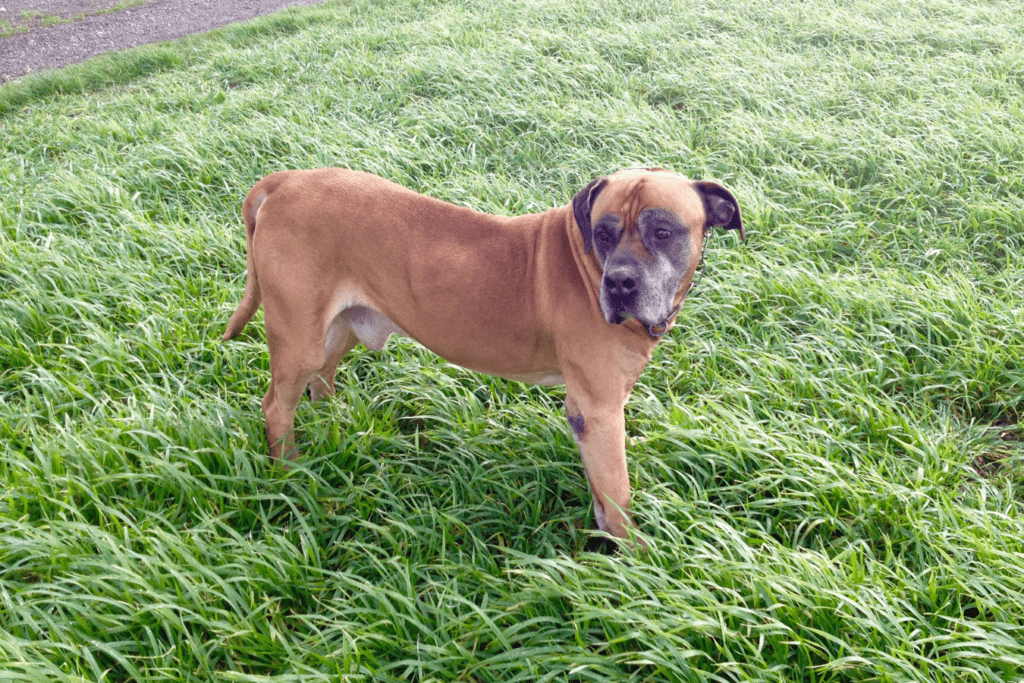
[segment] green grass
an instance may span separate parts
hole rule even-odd
[[[0,681],[1023,681],[1024,672],[1024,447],[1018,422],[1024,407],[1024,16],[1017,3],[933,0],[630,2],[351,1],[287,13],[198,38],[131,51],[0,87]],[[304,460],[287,473],[267,461],[259,403],[270,377],[261,324],[228,345],[218,340],[242,292],[245,259],[239,204],[254,180],[276,169],[336,165],[372,171],[435,197],[497,213],[518,214],[562,204],[596,174],[649,163],[726,183],[740,199],[750,239],[716,234],[707,253],[708,273],[637,385],[627,410],[630,464],[646,555],[584,553],[591,523],[589,496],[557,389],[532,387],[460,371],[401,339],[379,354],[359,348],[342,368],[337,398],[298,413]]]

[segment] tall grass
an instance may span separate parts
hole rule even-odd
[[[1015,2],[907,0],[617,3],[403,0],[383,4],[357,0],[282,14],[201,37],[108,57],[0,89],[0,602],[0,681],[1024,681],[1024,536],[1020,415],[1024,410],[1024,16]],[[254,180],[276,169],[336,165],[368,170],[448,201],[510,216],[565,203],[591,177],[638,163],[725,182],[739,197],[750,239],[716,234],[707,253],[708,273],[642,377],[627,409],[631,477],[647,554],[584,552],[591,525],[588,490],[556,389],[533,387],[462,371],[401,339],[380,354],[358,348],[343,366],[335,400],[301,407],[297,426],[306,457],[286,472],[266,459],[259,402],[270,376],[260,324],[229,345],[218,340],[241,292],[245,265],[239,204]]]

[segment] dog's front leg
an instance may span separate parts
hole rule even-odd
[[[630,509],[631,490],[628,476],[625,443],[624,401],[613,397],[595,397],[568,384],[565,404],[566,416],[574,435],[591,489],[597,525],[602,530],[622,539],[628,539],[633,525]]]

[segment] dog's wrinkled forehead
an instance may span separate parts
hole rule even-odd
[[[607,183],[594,202],[591,216],[594,223],[607,213],[613,213],[621,220],[623,226],[631,226],[635,224],[640,213],[647,209],[658,208],[668,210],[686,226],[701,230],[706,219],[702,200],[691,181],[680,175],[666,171],[652,171],[645,169],[627,169],[607,176]]]

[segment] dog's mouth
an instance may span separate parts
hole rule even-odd
[[[643,326],[649,329],[663,327],[671,316],[671,299],[665,301],[650,291],[648,287],[641,287],[627,295],[619,295],[609,292],[606,288],[602,288],[600,300],[600,306],[606,320],[609,324],[620,325],[631,319],[635,319]]]
[[[650,324],[641,318],[630,312],[623,310],[613,312],[606,318],[609,323],[615,325],[620,325],[631,319],[635,319],[643,325],[647,326]]]
[[[671,321],[680,308],[678,306],[665,317],[654,322],[650,322],[641,317],[627,311],[621,310],[612,312],[605,317],[608,323],[615,325],[620,325],[632,318],[637,320],[653,337],[660,337],[667,331]]]
[[[606,291],[602,291],[601,298],[601,308],[607,322],[614,325],[620,325],[632,318],[635,318],[642,321],[640,316],[642,306],[639,305],[638,296],[632,295],[623,297],[610,295]]]

